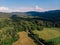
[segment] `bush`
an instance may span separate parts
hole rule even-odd
[[[45,28],[42,26],[37,26],[37,30],[41,31],[42,30]]]

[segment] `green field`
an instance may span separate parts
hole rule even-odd
[[[34,33],[39,35],[39,38],[45,39],[43,40],[50,42],[48,41],[53,41],[56,45],[60,43],[60,30],[59,32],[60,28],[44,28],[44,30],[40,31],[35,30],[34,32],[33,30]]]

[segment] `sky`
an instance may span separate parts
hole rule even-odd
[[[60,10],[60,2],[59,4],[60,0],[0,0],[0,12],[20,12],[33,11],[42,11],[55,10]]]

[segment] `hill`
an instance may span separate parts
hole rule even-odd
[[[52,10],[50,11],[40,12],[34,11],[22,12],[16,12],[8,13],[0,12],[0,17],[10,17],[12,15],[17,15],[21,17],[39,17],[41,19],[45,20],[54,21],[55,22],[60,20],[60,10]]]

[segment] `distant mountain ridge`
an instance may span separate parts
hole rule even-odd
[[[33,16],[39,16],[39,15],[48,14],[48,13],[51,14],[53,13],[54,15],[54,13],[57,14],[59,13],[60,15],[60,10],[50,10],[52,11],[47,11],[43,12],[31,11],[25,13],[27,14],[31,14]],[[38,15],[37,15],[37,14],[38,14]]]
[[[34,11],[22,12],[18,12],[6,13],[0,12],[0,17],[9,17],[13,15],[24,16],[24,17],[27,16],[34,16],[35,17],[36,16],[41,18],[45,20],[51,20],[56,21],[60,21],[60,10],[53,10],[49,11],[41,12]]]

